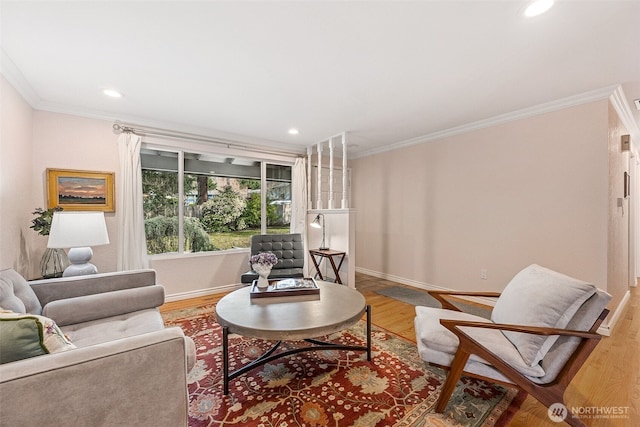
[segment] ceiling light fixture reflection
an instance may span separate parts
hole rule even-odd
[[[535,0],[527,7],[524,13],[526,17],[532,17],[537,16],[544,13],[550,9],[554,5],[554,0]]]
[[[288,133],[291,135],[298,135],[299,133],[298,129],[292,128],[288,130]]]
[[[114,98],[119,98],[123,97],[123,94],[120,92],[116,90],[112,89],[104,89],[103,92],[104,95]]]

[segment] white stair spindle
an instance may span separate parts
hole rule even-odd
[[[308,189],[307,193],[308,197],[307,204],[307,209],[312,209],[312,191],[311,193],[312,185],[312,171],[311,173],[312,167],[312,148],[310,145],[307,149],[307,189]]]
[[[341,209],[348,209],[347,188],[347,142],[346,131],[342,135],[343,163],[342,166],[342,192]]]
[[[316,205],[316,209],[322,209],[322,171],[321,173],[322,167],[322,143],[318,143],[317,148],[317,193],[316,198],[317,200]]]
[[[328,205],[328,209],[333,209],[334,207],[333,179],[334,161],[334,154],[333,150],[334,146],[333,141],[333,136],[329,140],[329,184]]]

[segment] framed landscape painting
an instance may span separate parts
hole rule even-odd
[[[99,172],[57,169],[47,169],[47,182],[48,208],[59,206],[65,210],[78,211],[98,211],[115,212],[114,189],[114,172]]]

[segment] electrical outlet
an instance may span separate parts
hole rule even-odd
[[[481,269],[480,274],[480,278],[483,280],[487,280],[488,277],[488,273],[486,269]]]

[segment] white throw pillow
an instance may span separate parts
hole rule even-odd
[[[491,320],[498,323],[555,328],[565,328],[571,319],[584,302],[596,292],[596,287],[592,284],[579,280],[537,265],[533,264],[517,274],[506,287],[497,301],[492,313]],[[511,341],[521,354],[526,363],[532,366],[540,362],[557,339],[557,335],[553,336],[535,335],[516,332],[504,331],[505,336]]]

